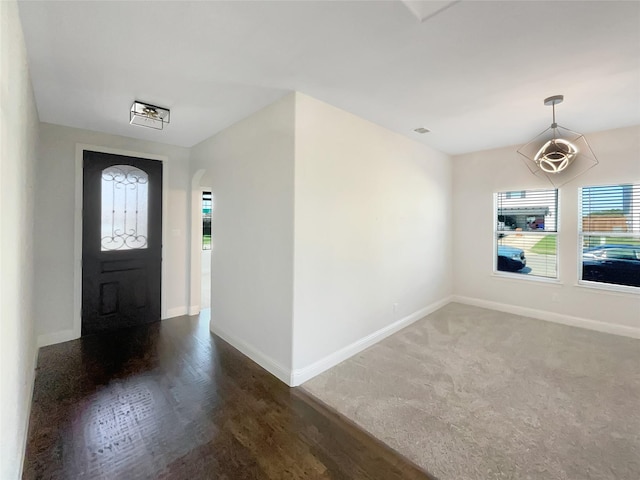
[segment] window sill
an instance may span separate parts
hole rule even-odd
[[[640,287],[625,286],[621,285],[602,283],[595,282],[591,282],[579,280],[577,284],[575,284],[576,287],[583,288],[607,294],[617,294],[625,296],[635,296],[640,295]]]
[[[551,278],[536,276],[531,276],[524,274],[513,273],[499,272],[493,272],[491,276],[499,279],[506,280],[510,280],[514,279],[526,282],[534,282],[548,285],[553,286],[560,286],[563,284],[556,278]]]

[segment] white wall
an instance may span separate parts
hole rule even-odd
[[[76,209],[76,144],[85,144],[141,154],[161,155],[169,158],[164,164],[166,207],[165,241],[163,247],[163,266],[165,276],[162,287],[164,318],[187,314],[189,302],[189,223],[188,196],[190,189],[189,150],[185,148],[43,123],[40,127],[40,144],[36,190],[35,260],[37,268],[35,287],[36,296],[35,311],[40,344],[49,344],[77,337],[80,332],[75,324],[74,305],[74,215]]]
[[[492,274],[493,256],[493,193],[498,191],[549,188],[550,184],[532,175],[520,159],[515,146],[454,157],[454,241],[453,245],[454,263],[455,293],[464,300],[495,308],[505,309],[546,319],[590,327],[605,331],[627,334],[640,334],[640,294],[619,293],[578,286],[578,192],[580,186],[636,182],[640,182],[640,126],[587,134],[586,137],[600,162],[596,167],[559,189],[559,283],[544,283],[523,279],[502,278]]]
[[[28,71],[25,47],[16,2],[3,0],[0,4],[0,230],[0,329],[0,433],[0,478],[9,480],[20,478],[30,407],[35,365],[36,347],[33,313],[33,250],[34,172],[37,153],[38,118]]]
[[[294,95],[290,95],[192,148],[192,173],[204,169],[213,194],[212,235],[215,244],[212,250],[211,311],[211,329],[234,345],[284,381],[288,381],[288,373],[291,367],[292,296],[293,286],[293,199],[294,157]]]
[[[294,384],[305,380],[369,344],[362,339],[388,328],[397,322],[417,320],[447,299],[452,292],[451,229],[451,162],[448,156],[351,114],[302,94],[296,95],[295,226],[295,272],[293,358]]]

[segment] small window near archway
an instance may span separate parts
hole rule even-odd
[[[211,231],[212,197],[212,193],[204,191],[202,194],[202,247],[203,250],[211,250]]]

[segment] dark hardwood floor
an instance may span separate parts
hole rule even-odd
[[[44,348],[39,354],[23,479],[194,479],[426,479],[431,478],[402,457],[300,391],[289,388],[229,345],[209,332],[207,319],[180,317],[159,323],[89,337]]]

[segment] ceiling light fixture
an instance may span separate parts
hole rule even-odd
[[[430,131],[430,130],[424,127],[419,127],[413,130],[416,132],[422,134],[429,133]]]
[[[170,110],[166,108],[160,107],[135,100],[133,103],[130,110],[130,124],[133,125],[145,127],[162,130],[165,124],[170,123]]]
[[[544,99],[545,106],[552,106],[553,112],[553,118],[551,126],[531,141],[519,149],[518,153],[524,157],[525,163],[533,174],[540,176],[544,176],[556,187],[563,185],[595,166],[598,162],[585,137],[581,134],[558,125],[555,116],[555,106],[563,101],[563,95],[555,95]]]

